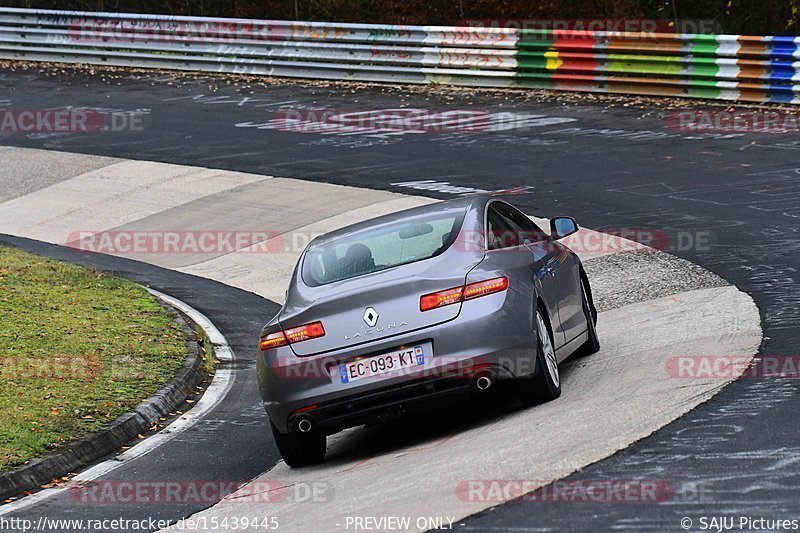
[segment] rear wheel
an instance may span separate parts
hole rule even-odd
[[[526,376],[519,379],[520,399],[527,406],[531,406],[558,398],[561,393],[560,377],[553,342],[541,310],[537,307],[536,311],[535,322],[537,334],[536,341],[537,372],[532,376]]]
[[[275,426],[271,424],[273,435],[280,453],[282,457],[288,466],[295,468],[306,466],[320,462],[324,459],[326,450],[326,438],[325,434],[318,431],[313,431],[306,433],[295,432],[285,433],[280,433]]]
[[[581,288],[583,308],[587,323],[587,328],[588,336],[587,341],[576,350],[575,357],[584,357],[598,352],[600,348],[599,340],[596,329],[596,314],[589,302],[584,280],[581,277]]]

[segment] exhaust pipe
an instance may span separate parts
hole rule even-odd
[[[476,386],[478,390],[484,391],[491,387],[493,382],[489,376],[484,375],[477,378],[476,382]]]
[[[298,427],[299,431],[303,433],[307,433],[311,431],[312,429],[312,424],[311,420],[307,418],[302,418],[298,423]]]

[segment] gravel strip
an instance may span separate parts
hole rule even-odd
[[[608,255],[588,260],[583,263],[592,287],[595,304],[599,311],[604,311],[635,303],[646,301],[687,291],[731,285],[726,280],[695,264],[667,253],[655,251],[627,252]]]

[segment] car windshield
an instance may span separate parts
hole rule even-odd
[[[312,245],[306,253],[302,268],[302,280],[309,286],[317,286],[347,279],[430,258],[440,254],[450,247],[456,239],[466,211],[452,211],[445,213],[432,213],[407,219],[374,229],[363,230],[316,246]]]

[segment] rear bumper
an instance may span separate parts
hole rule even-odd
[[[300,413],[314,419],[314,423],[332,433],[341,429],[438,404],[442,401],[465,399],[473,387],[476,369],[489,369],[497,380],[536,372],[535,341],[532,324],[532,305],[529,298],[511,290],[464,303],[458,317],[449,322],[421,330],[378,340],[325,355],[298,358],[286,347],[260,352],[257,362],[259,388],[264,407],[277,430],[284,433],[296,430]],[[338,364],[422,343],[431,343],[433,355],[427,358],[423,367],[405,373],[344,384],[330,375],[338,376]],[[514,313],[508,309],[522,310]]]
[[[507,370],[502,367],[482,366],[467,370],[458,375],[423,379],[383,389],[367,392],[320,404],[313,408],[289,416],[287,427],[289,431],[298,431],[300,421],[305,419],[311,422],[312,427],[327,433],[334,433],[346,428],[374,422],[383,422],[406,414],[424,411],[436,406],[440,407],[467,401],[470,395],[477,393],[476,379],[481,376],[487,376],[493,380],[511,377]]]

